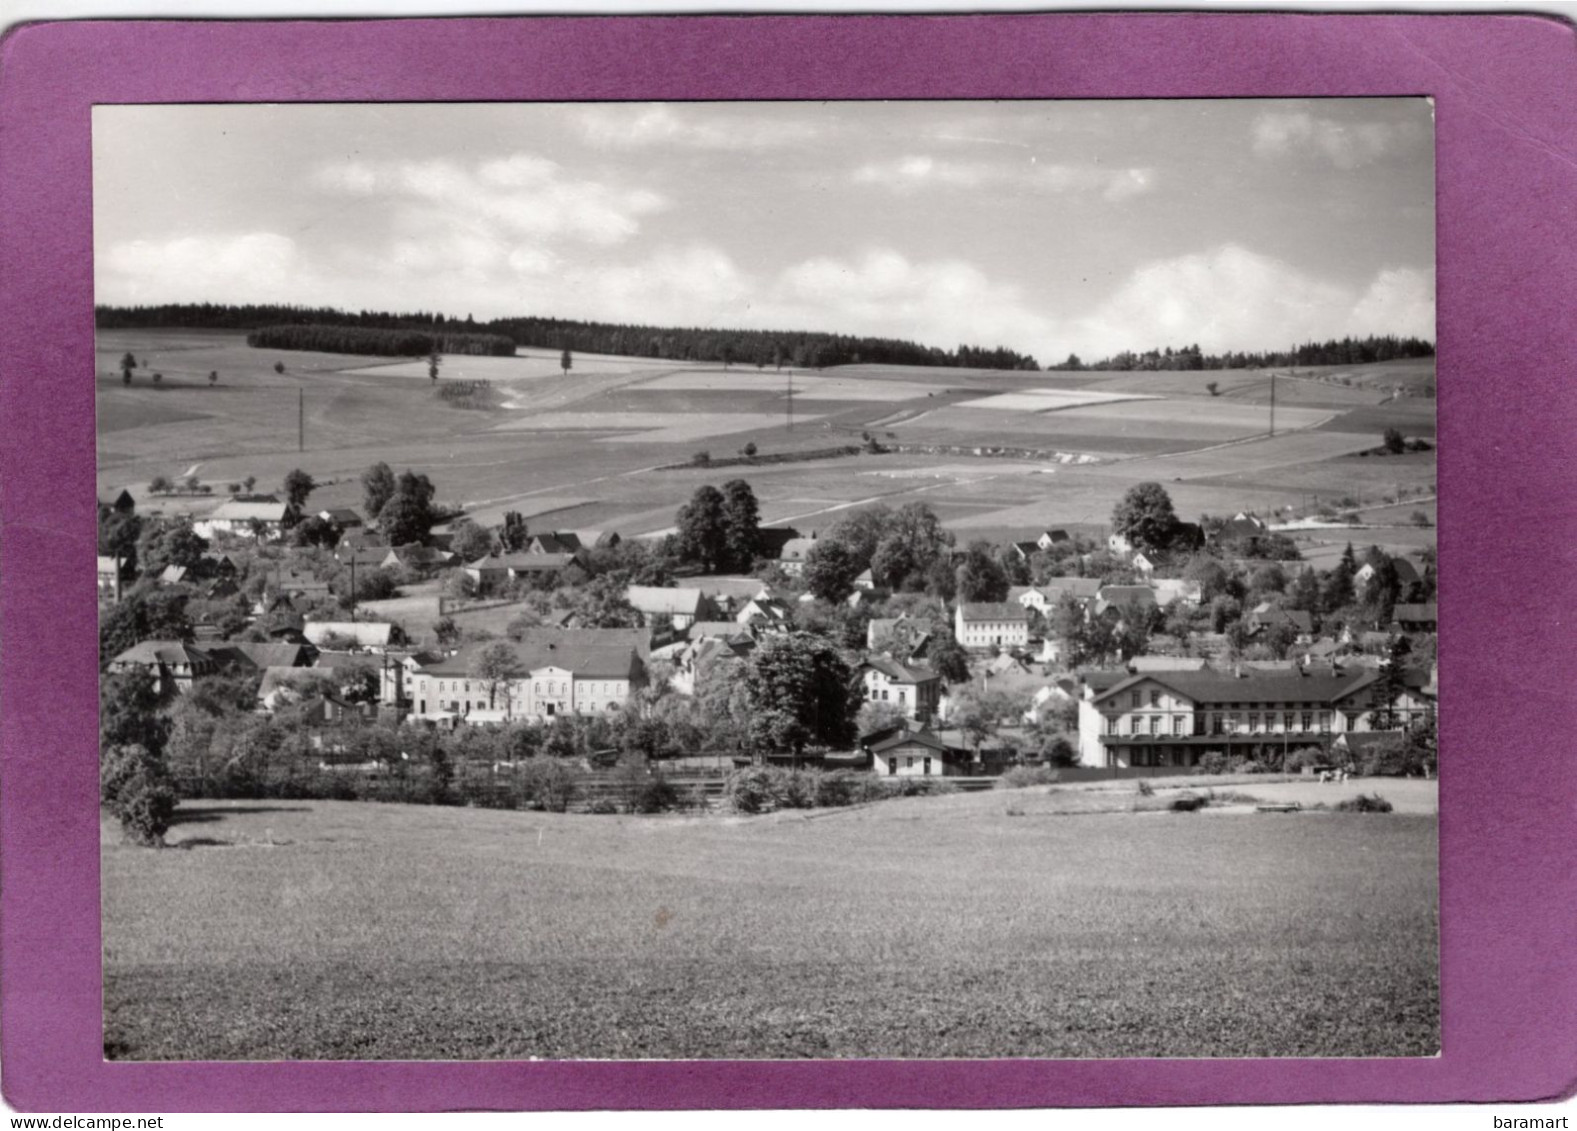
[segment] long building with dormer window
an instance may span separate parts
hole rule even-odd
[[[486,641],[468,644],[454,654],[423,664],[405,678],[413,719],[447,723],[481,723],[552,718],[561,715],[605,715],[618,710],[645,677],[646,630],[533,628],[519,641],[503,641],[514,652],[514,677],[495,682],[483,676],[478,661],[482,652],[500,642]]]
[[[1434,683],[1429,673],[1404,672],[1402,691],[1388,705],[1380,701],[1383,681],[1373,669],[1298,668],[1270,672],[1205,670],[1090,673],[1083,684],[1079,710],[1079,748],[1081,765],[1104,767],[1192,766],[1208,751],[1253,757],[1315,745],[1325,747],[1339,734],[1374,730],[1375,713],[1386,709],[1397,726],[1413,725],[1435,714]]]

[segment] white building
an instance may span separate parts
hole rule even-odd
[[[483,652],[500,644],[499,640],[471,643],[452,655],[421,666],[408,680],[413,719],[479,723],[573,715],[588,716],[615,712],[644,680],[645,670],[639,641],[645,630],[609,629],[574,630],[535,628],[520,641],[502,641],[513,653],[514,675],[496,681],[485,677],[478,662]]]
[[[1028,644],[1029,613],[1023,605],[1009,602],[975,603],[959,602],[955,612],[955,637],[961,646],[971,649],[983,650],[994,646],[1000,648],[1022,647]]]

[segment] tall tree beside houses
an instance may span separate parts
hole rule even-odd
[[[297,467],[286,475],[282,486],[287,500],[295,509],[302,507],[317,486],[312,475]]]
[[[199,566],[210,544],[194,531],[190,523],[183,520],[153,520],[145,525],[137,549],[137,555],[145,572],[151,575],[161,572],[168,566],[175,566],[191,570]]]
[[[396,479],[394,492],[377,514],[378,526],[390,544],[395,546],[426,542],[435,519],[432,506],[434,487],[426,475],[407,470]]]
[[[1129,489],[1114,508],[1111,524],[1114,533],[1123,537],[1135,548],[1148,552],[1164,551],[1170,546],[1178,526],[1178,521],[1170,496],[1160,484],[1155,482],[1142,482]]]
[[[364,513],[369,520],[377,520],[384,506],[394,494],[396,489],[396,479],[388,463],[380,462],[369,467],[363,474],[362,479],[364,503]]]
[[[1325,590],[1323,595],[1324,611],[1328,612],[1343,608],[1353,600],[1357,565],[1353,545],[1349,541],[1337,563],[1327,574]]]
[[[824,601],[841,602],[853,592],[855,579],[862,571],[859,561],[844,542],[830,538],[818,539],[806,556],[803,573],[807,587],[812,594]]]
[[[98,554],[120,558],[127,574],[135,574],[138,569],[138,549],[142,535],[143,519],[133,512],[123,512],[102,504],[99,513],[98,538]]]
[[[679,509],[677,516],[677,540],[679,553],[683,560],[700,564],[706,572],[717,572],[728,560],[728,528],[724,496],[715,487],[704,485],[696,489],[690,500]]]
[[[963,602],[1000,602],[1006,600],[1009,587],[1009,580],[1001,565],[992,554],[990,545],[982,540],[971,544],[963,561],[956,569],[956,598]]]
[[[749,710],[748,736],[753,748],[764,753],[789,753],[799,758],[809,746],[845,749],[855,738],[855,717],[861,699],[854,689],[852,672],[829,642],[808,634],[796,633],[766,638],[747,663],[744,674],[745,695]]]
[[[1391,640],[1386,658],[1378,670],[1373,692],[1376,709],[1370,714],[1370,726],[1376,730],[1392,730],[1397,728],[1399,721],[1393,705],[1406,689],[1405,667],[1410,650],[1405,637],[1398,636]]]
[[[524,518],[519,512],[508,511],[503,514],[503,522],[499,530],[499,539],[504,553],[513,553],[523,551],[529,539],[528,527]]]
[[[760,549],[760,531],[759,504],[748,482],[742,479],[734,479],[724,484],[722,491],[723,496],[722,515],[724,544],[729,568],[739,571],[749,571]]]

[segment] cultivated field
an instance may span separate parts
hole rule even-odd
[[[894,801],[852,811],[747,818],[601,817],[323,802],[187,803],[165,852],[120,846],[110,831],[103,850],[106,1050],[111,1059],[1429,1056],[1438,1051],[1436,820],[1422,802],[1414,814],[1047,813],[1049,791],[1027,790]]]
[[[426,362],[247,348],[241,334],[153,330],[105,332],[98,352],[99,484],[105,494],[127,487],[144,502],[149,479],[194,473],[214,487],[214,497],[152,502],[167,511],[204,509],[249,475],[268,489],[299,465],[319,482],[313,506],[356,506],[361,471],[380,460],[429,472],[444,503],[464,504],[480,522],[497,522],[505,510],[519,510],[539,526],[613,528],[629,537],[671,528],[675,509],[698,486],[743,474],[757,491],[766,520],[816,528],[857,507],[923,500],[963,536],[1008,537],[1050,525],[1104,524],[1127,486],[1149,477],[1165,483],[1182,515],[1272,511],[1340,496],[1381,503],[1384,495],[1428,493],[1434,482],[1434,454],[1369,459],[1352,454],[1378,445],[1383,428],[1395,426],[1412,436],[1434,435],[1433,399],[1384,400],[1392,387],[1433,378],[1427,361],[1340,370],[1350,386],[1277,371],[1277,436],[1267,439],[1269,371],[1237,370],[1218,373],[1045,373],[859,365],[812,373],[577,354],[567,377],[554,351],[530,350],[515,358],[444,358],[441,382],[476,376],[496,383],[492,405],[458,408],[438,398],[426,377]],[[762,455],[860,445],[866,434],[916,450],[784,464],[658,472],[704,451],[721,460],[754,443]],[[118,360],[128,348],[144,363],[129,388],[119,381]],[[1025,449],[1041,458],[1002,458],[981,454],[992,448]],[[304,436],[298,433],[298,398],[305,398]]]

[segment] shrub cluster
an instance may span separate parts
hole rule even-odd
[[[1340,801],[1333,807],[1336,811],[1366,813],[1372,812],[1385,813],[1393,811],[1393,805],[1376,792],[1371,795],[1360,794],[1356,797]]]
[[[1018,766],[1010,769],[1000,776],[997,783],[997,788],[1015,789],[1054,784],[1060,781],[1061,775],[1056,769],[1045,767]]]
[[[834,808],[899,797],[932,795],[952,792],[955,787],[944,779],[932,777],[886,777],[844,770],[827,772],[811,769],[798,770],[767,766],[752,766],[734,772],[725,781],[724,798],[735,812],[753,814],[784,809]]]

